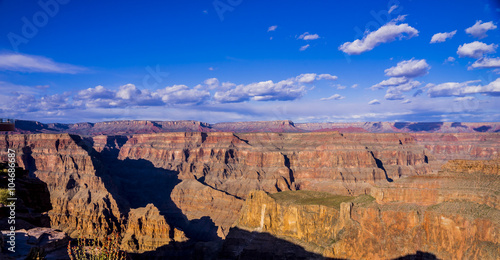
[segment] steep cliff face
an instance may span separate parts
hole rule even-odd
[[[16,150],[18,163],[23,167],[29,170],[32,175],[47,184],[53,209],[48,212],[50,219],[51,227],[62,230],[74,237],[89,237],[102,236],[112,231],[122,232],[125,237],[123,245],[125,250],[140,251],[150,250],[178,239],[185,239],[182,232],[168,225],[155,207],[151,205],[134,209],[124,208],[123,201],[119,203],[111,192],[117,189],[109,184],[110,175],[105,175],[105,163],[101,161],[104,157],[98,155],[92,148],[93,143],[92,139],[83,139],[78,136],[63,134],[57,135],[39,134],[37,135],[7,135],[0,143],[2,160],[6,160],[5,147]],[[115,149],[111,144],[118,143],[116,138],[106,139],[106,149]],[[98,141],[95,146],[99,147]]]
[[[500,211],[480,204],[460,201],[447,202],[428,207],[413,204],[399,203],[381,205],[364,197],[340,199],[340,207],[320,205],[329,202],[323,199],[295,201],[290,204],[276,199],[259,190],[250,194],[240,216],[237,228],[251,231],[267,232],[274,236],[303,246],[306,250],[326,257],[356,259],[388,259],[414,254],[419,251],[426,252],[440,259],[498,259],[500,255]],[[240,240],[241,248],[225,246],[221,255],[243,256],[253,249],[252,235]],[[275,252],[267,251],[268,257],[277,256]],[[228,236],[232,236],[231,231]]]
[[[124,222],[113,197],[106,189],[102,181],[95,173],[94,163],[88,152],[76,143],[75,138],[79,138],[65,134],[52,135],[48,134],[39,134],[35,135],[6,135],[0,143],[2,159],[6,160],[5,147],[16,150],[17,163],[46,184],[50,193],[52,208],[49,212],[52,227],[60,229],[70,234],[76,231],[85,236],[97,233],[103,235],[107,230],[120,229]]]
[[[355,134],[343,135],[337,132],[324,132],[320,133],[249,133],[245,134],[221,133],[171,133],[135,135],[120,149],[119,159],[144,159],[151,162],[157,167],[179,172],[179,179],[196,179],[214,188],[242,198],[246,197],[249,191],[257,189],[272,192],[287,190],[304,189],[334,192],[348,194],[358,194],[367,192],[369,185],[381,181],[390,181],[395,178],[430,173],[426,151],[415,143],[411,136],[403,134]]]

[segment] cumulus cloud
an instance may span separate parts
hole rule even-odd
[[[322,101],[333,100],[340,100],[345,98],[345,97],[338,94],[335,94],[327,98],[323,98],[319,99]]]
[[[320,74],[315,78],[318,80],[334,80],[338,79],[338,77],[330,74]]]
[[[455,62],[456,59],[453,57],[452,56],[448,57],[445,61],[446,62],[452,63]]]
[[[500,57],[494,58],[489,58],[485,57],[475,61],[472,65],[467,68],[470,70],[474,69],[491,68],[500,68]]]
[[[352,42],[346,42],[339,47],[339,51],[340,50],[350,55],[357,55],[362,53],[373,49],[377,46],[382,43],[386,43],[391,42],[397,39],[411,38],[418,35],[419,31],[405,23],[403,24],[396,24],[399,22],[404,20],[405,16],[400,16],[393,20],[382,26],[375,31],[367,33],[362,39],[357,39]]]
[[[358,86],[358,84],[354,84],[350,87],[353,88],[357,88]]]
[[[270,26],[268,29],[268,32],[275,31],[276,30],[278,26],[276,25],[272,25],[274,26]]]
[[[492,21],[483,23],[482,22],[481,20],[478,20],[474,25],[466,29],[465,32],[477,38],[481,39],[487,37],[487,36],[486,32],[489,30],[493,30],[497,28],[497,27]]]
[[[408,104],[412,102],[410,99],[407,99],[401,102],[403,104]]]
[[[175,85],[170,87],[166,87],[155,92],[155,95],[158,95],[165,104],[197,104],[201,103],[207,99],[211,94],[207,91],[192,89],[185,85]]]
[[[379,100],[378,99],[374,99],[370,101],[367,103],[370,105],[377,105],[381,104]]]
[[[403,61],[399,62],[396,66],[389,68],[384,71],[386,76],[395,77],[407,77],[411,78],[421,76],[427,74],[430,67],[427,63],[425,59],[419,60],[410,59],[410,60]]]
[[[310,84],[317,80],[336,80],[337,76],[326,74],[304,73],[292,78],[276,82],[270,81],[272,80],[253,83],[246,85],[234,85],[229,89],[218,91],[213,95],[213,100],[218,103],[231,103],[249,101],[251,100],[256,101],[284,101],[297,99],[303,96],[306,92],[306,87],[302,84]]]
[[[141,95],[141,91],[133,84],[125,84],[127,85],[120,86],[118,92],[116,93],[116,97],[127,100],[131,100],[133,96],[135,98],[136,96]]]
[[[455,30],[451,32],[437,33],[432,36],[430,43],[437,43],[447,41],[445,40],[450,39],[456,34],[457,30]]]
[[[40,56],[12,53],[5,53],[0,55],[0,70],[16,71],[23,72],[38,72],[53,73],[70,74],[74,74],[85,71],[86,69],[82,67],[62,63],[58,63],[48,58]]]
[[[422,84],[418,81],[417,81],[412,80],[408,82],[400,85],[389,87],[384,98],[388,100],[400,100],[404,99],[404,95],[403,94],[404,92],[408,92],[416,88]]]
[[[310,44],[307,44],[301,47],[300,48],[299,50],[301,51],[305,51],[306,49],[310,47]]]
[[[110,99],[114,97],[115,93],[111,91],[100,85],[94,88],[90,88],[83,90],[79,91],[77,95],[76,94],[75,99]]]
[[[311,83],[315,81],[316,79],[317,74],[313,73],[305,73],[307,74],[302,74],[296,77],[295,80],[300,83]]]
[[[495,53],[498,46],[499,45],[493,44],[489,44],[489,45],[482,42],[476,41],[474,41],[474,42],[461,45],[458,47],[457,54],[461,57],[480,58],[486,54],[491,53]]]
[[[308,32],[306,32],[304,33],[298,37],[298,39],[307,40],[315,40],[319,38],[319,35],[317,34],[311,34]]]
[[[133,84],[126,84],[118,88],[118,90],[110,90],[102,86],[98,86],[94,88],[89,88],[78,92],[73,98],[75,106],[84,106],[90,108],[113,108],[139,106],[158,106],[178,104],[198,104],[208,100],[211,94],[207,91],[194,88],[192,89],[184,85],[176,85],[153,91],[146,89],[139,89]]]
[[[271,80],[243,85],[239,85],[234,88],[227,91],[219,91],[215,93],[213,99],[219,103],[225,103],[240,102],[252,100],[259,101],[281,101],[294,100],[302,97],[305,93],[305,86],[301,85],[296,79],[288,79],[275,83]]]
[[[210,89],[214,89],[218,87],[219,85],[219,80],[216,78],[209,78],[204,81],[204,84]]]
[[[390,78],[372,86],[372,87],[369,88],[373,90],[382,89],[389,86],[395,86],[407,83],[409,80],[408,78],[404,77],[392,77]]]
[[[496,80],[488,84],[483,86],[479,84],[480,80],[469,81],[460,83],[456,82],[448,82],[436,85],[432,84],[428,86],[428,96],[432,97],[463,96],[473,94],[484,94],[494,96],[500,96],[500,78],[497,78]]]
[[[388,100],[401,100],[405,99],[404,93],[415,89],[421,85],[420,81],[413,80],[413,78],[427,74],[430,67],[425,60],[426,59],[418,60],[412,59],[400,62],[395,66],[385,70],[385,75],[392,77],[370,87],[370,89],[375,90],[387,88],[384,98]]]

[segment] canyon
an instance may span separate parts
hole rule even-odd
[[[19,166],[27,170],[29,176],[45,184],[51,207],[44,207],[51,228],[63,231],[73,238],[103,236],[114,230],[122,236],[121,248],[137,259],[190,259],[251,259],[256,256],[279,259],[293,256],[297,259],[345,258],[350,259],[388,259],[422,254],[439,258],[495,259],[500,256],[500,185],[499,166],[500,136],[498,123],[446,123],[438,125],[408,123],[354,124],[294,124],[290,121],[209,124],[193,121],[162,122],[144,121],[125,121],[75,125],[25,123],[16,132],[0,136],[0,161],[7,161],[6,149],[14,149]],[[273,131],[256,131],[260,128]]]

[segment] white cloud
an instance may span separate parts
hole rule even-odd
[[[340,100],[345,98],[345,97],[338,94],[335,94],[327,98],[323,98],[319,99],[322,101],[333,100]]]
[[[408,104],[412,102],[410,99],[407,99],[401,102],[403,104]]]
[[[213,67],[209,67],[208,70],[212,71],[215,70]]]
[[[299,50],[301,51],[305,51],[306,49],[310,47],[310,44],[307,44],[301,47],[300,48]]]
[[[380,44],[383,43],[391,42],[397,39],[402,39],[406,37],[411,38],[418,35],[419,31],[414,28],[405,23],[406,24],[396,24],[400,21],[404,20],[405,16],[399,16],[395,19],[382,26],[377,30],[373,32],[367,33],[361,40],[357,39],[352,42],[346,42],[339,47],[339,51],[340,50],[350,55],[356,55],[371,50]]]
[[[85,71],[85,68],[67,64],[54,62],[53,60],[44,57],[31,55],[19,54],[9,54],[5,53],[0,55],[0,70],[4,70],[24,72],[38,72],[55,73],[70,74],[74,74]]]
[[[316,74],[314,73],[305,73],[307,74],[302,74],[296,77],[295,80],[300,83],[311,83],[315,81],[316,79]],[[322,75],[324,75],[323,73]]]
[[[437,43],[447,41],[445,40],[450,39],[456,34],[457,30],[455,30],[451,32],[437,33],[432,36],[430,43]]]
[[[370,105],[377,105],[381,104],[379,100],[378,99],[374,99],[370,101],[367,103]]]
[[[176,85],[153,91],[146,89],[139,89],[133,84],[127,84],[119,87],[118,91],[106,89],[102,86],[98,86],[94,88],[83,90],[73,97],[74,105],[79,106],[83,106],[89,108],[122,108],[134,106],[159,106],[177,104],[185,104],[189,103],[196,104],[204,102],[210,97],[210,93],[208,91],[195,88],[191,89],[184,85]]]
[[[451,62],[449,63],[455,62],[456,59],[455,58],[450,56],[451,57],[449,57],[444,61],[447,62]]]
[[[308,40],[315,40],[319,38],[319,35],[317,34],[309,34],[309,32],[306,32],[304,33],[298,37],[299,39]]]
[[[316,79],[319,80],[334,80],[338,79],[338,77],[333,75],[327,74],[319,74]]]
[[[261,101],[273,101],[277,100],[282,101],[298,99],[304,95],[306,91],[304,86],[300,84],[309,81],[307,80],[300,82],[296,79],[299,78],[304,79],[304,77],[299,76],[296,78],[285,80],[275,83],[271,80],[243,85],[239,85],[232,89],[225,91],[219,91],[215,93],[213,98],[215,102],[222,103],[241,102],[250,100]]]
[[[350,87],[353,88],[357,88],[358,86],[358,84],[354,84]]]
[[[278,26],[276,25],[272,25],[274,26],[270,26],[268,29],[268,32],[275,31],[276,30]]]
[[[207,91],[198,90],[194,89],[191,89],[185,85],[175,85],[170,87],[166,87],[157,91],[156,91],[155,95],[158,95],[165,104],[186,104],[191,103],[196,104],[201,103],[207,99],[211,94]]]
[[[487,36],[486,32],[489,30],[493,30],[497,28],[497,27],[492,21],[483,23],[482,22],[481,20],[478,20],[474,25],[466,29],[465,32],[472,35],[473,36],[480,39],[487,37]]]
[[[116,93],[116,97],[123,99],[128,100],[141,94],[141,92],[135,85],[131,84],[125,84],[127,85],[120,86],[118,92]]]
[[[386,95],[383,97],[388,100],[402,100],[406,97],[402,94],[405,92],[408,92],[416,88],[421,85],[421,83],[417,81],[412,80],[408,82],[400,85],[394,86],[389,87],[386,92]]]
[[[114,97],[115,93],[114,92],[107,89],[100,85],[94,88],[90,88],[83,90],[79,91],[77,95],[76,94],[75,99],[110,99]]]
[[[473,94],[483,94],[495,96],[500,96],[500,78],[497,78],[496,80],[486,85],[482,86],[478,84],[480,80],[469,81],[460,83],[454,82],[448,82],[436,85],[431,84],[428,88],[428,95],[431,97],[461,96]]]
[[[216,78],[209,78],[204,81],[204,84],[210,89],[214,89],[218,87],[219,85],[219,80]]]
[[[500,68],[500,57],[494,58],[489,58],[485,57],[475,61],[472,65],[467,68],[470,70],[474,69],[489,68]]]
[[[389,8],[388,13],[390,14],[396,9],[400,6],[397,5],[393,5]]]
[[[461,45],[458,47],[457,54],[461,57],[480,58],[485,54],[492,53],[494,53],[498,45],[494,44],[489,44],[489,45],[482,42],[474,41],[474,42]]]
[[[409,80],[408,78],[404,77],[392,77],[390,78],[372,86],[372,87],[369,88],[373,90],[382,89],[389,86],[395,86],[403,84],[408,82]]]
[[[397,64],[397,66],[389,68],[384,71],[386,76],[395,77],[407,77],[411,78],[421,76],[427,74],[430,67],[427,63],[425,59],[419,60],[409,59],[411,60],[402,61]]]

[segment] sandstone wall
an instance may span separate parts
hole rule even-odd
[[[250,231],[267,232],[277,237],[303,246],[306,250],[320,254],[326,257],[356,259],[390,259],[414,254],[418,251],[429,253],[440,259],[498,259],[500,255],[500,211],[489,207],[469,202],[446,202],[429,207],[400,203],[388,205],[381,205],[374,202],[366,204],[350,203],[342,203],[340,209],[317,205],[281,205],[262,191],[251,192],[246,202],[237,226]],[[252,250],[250,245],[249,248],[243,248],[238,252],[230,253],[244,255],[246,250]],[[241,244],[251,245],[251,241],[242,241]]]

